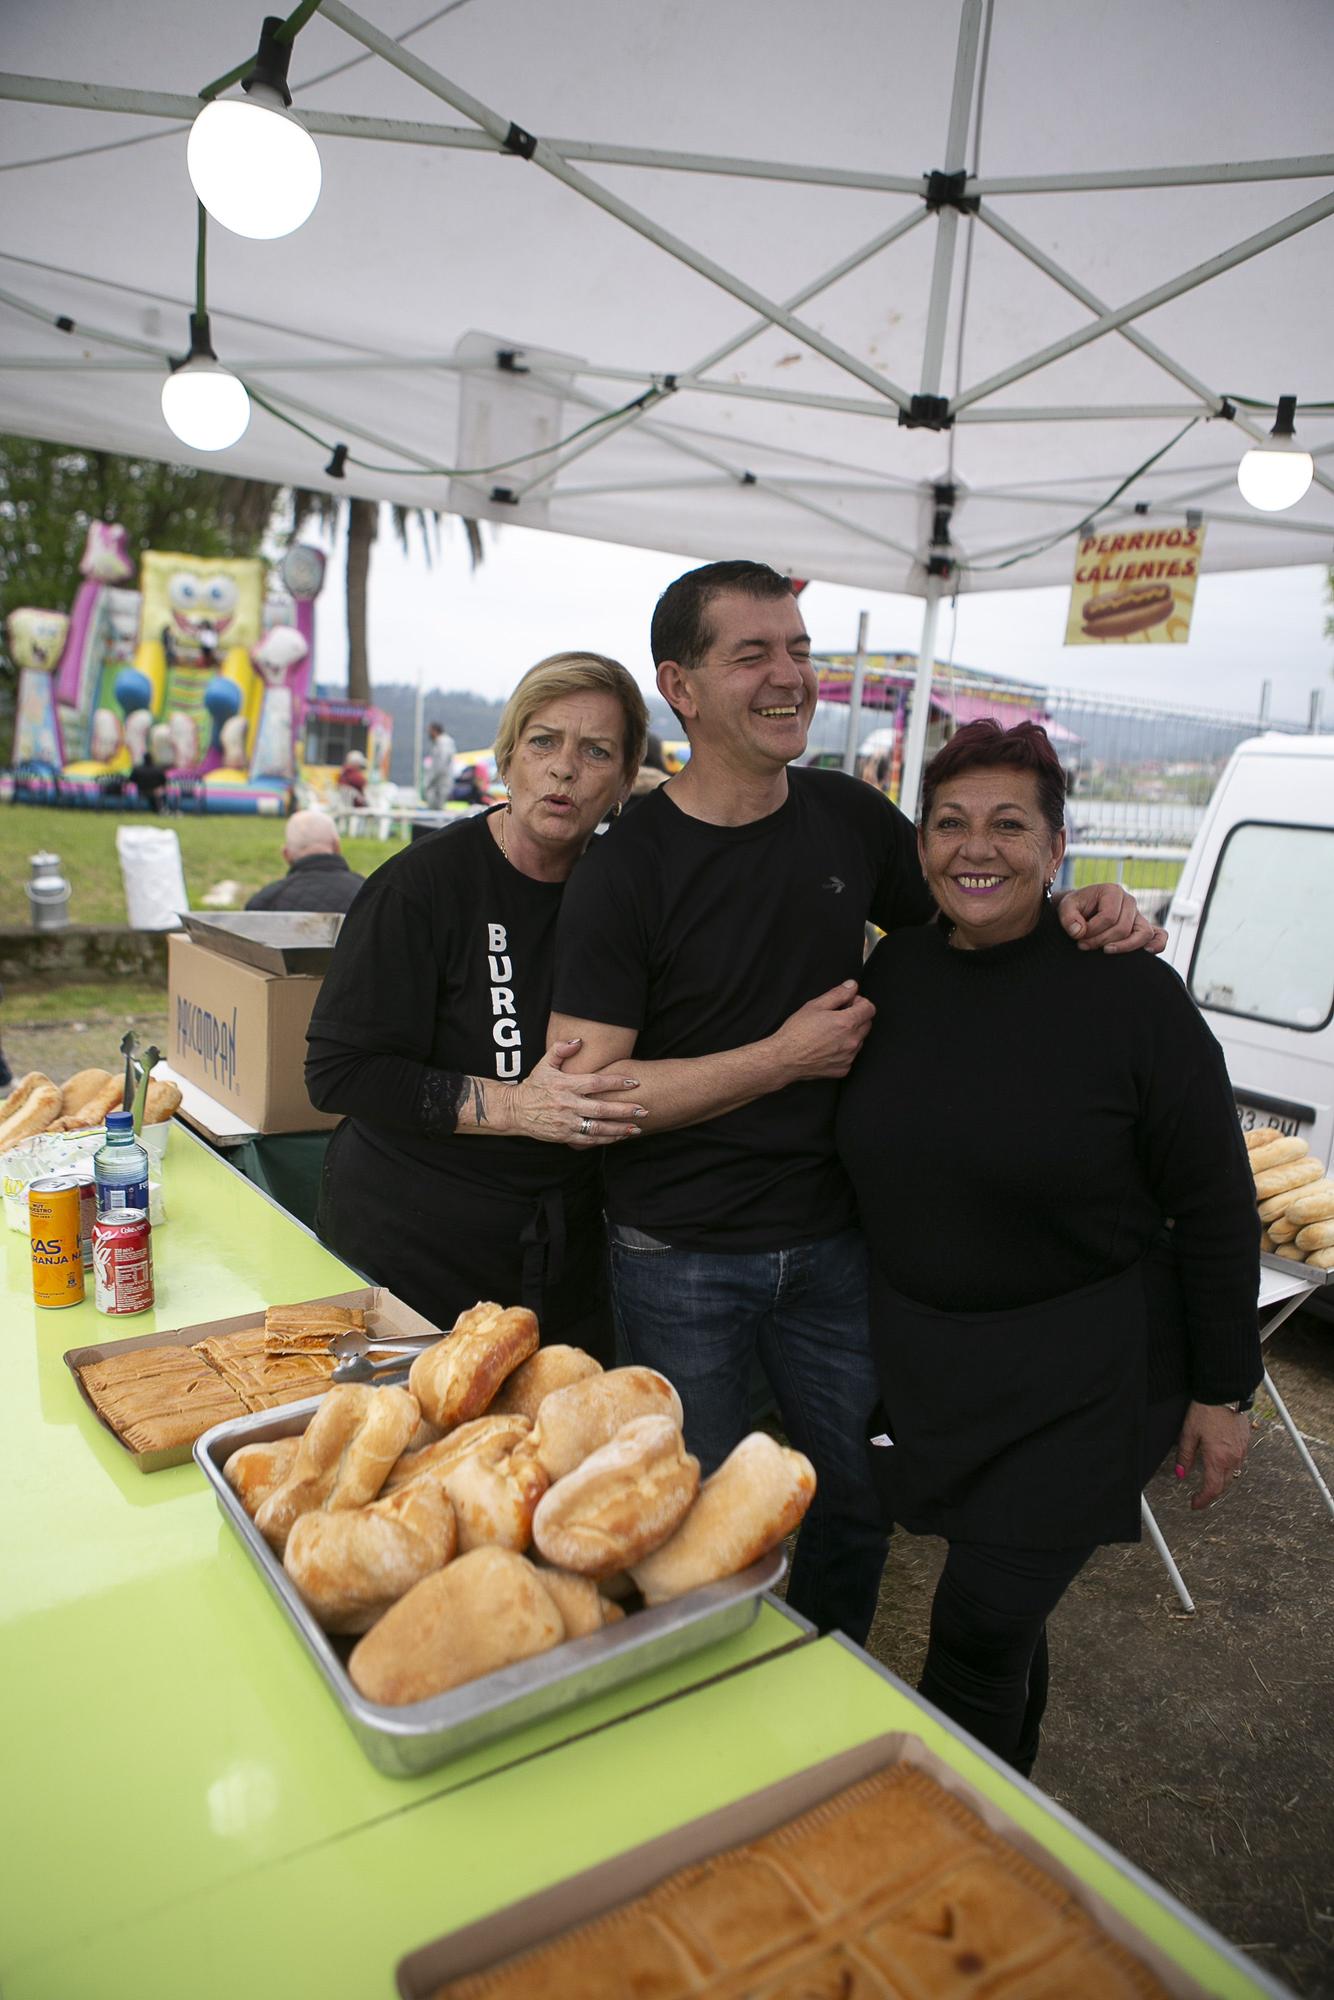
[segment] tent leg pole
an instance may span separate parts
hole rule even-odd
[[[867,658],[867,643],[869,615],[865,610],[859,614],[858,633],[852,680],[849,692],[849,713],[842,769],[850,775],[855,774],[858,742],[860,734],[861,706]]]
[[[910,819],[915,819],[924,762],[934,664],[936,630],[940,600],[946,579],[930,575],[927,580],[922,631],[919,648],[917,675],[913,691],[904,756],[899,802],[902,810]]]

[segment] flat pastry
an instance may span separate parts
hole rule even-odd
[[[98,1412],[131,1450],[140,1453],[191,1444],[215,1423],[245,1414],[245,1406],[235,1392],[188,1347],[139,1348],[83,1365],[78,1374]]]
[[[925,1773],[900,1764],[889,1767],[752,1843],[683,1869],[635,1900],[528,1952],[439,1988],[435,2000],[616,2000],[629,1990],[668,2000],[715,1994],[719,2000],[833,2000],[931,2000],[1067,2000],[1166,2000],[1165,1988],[1132,1954],[1106,1936],[1070,1895]]]
[[[224,1335],[211,1336],[196,1344],[194,1351],[233,1388],[247,1410],[254,1412],[284,1405],[320,1393],[328,1384],[337,1362],[329,1354],[276,1355],[266,1352],[264,1327],[256,1326]]]
[[[350,1308],[317,1303],[271,1306],[265,1311],[264,1350],[271,1354],[327,1353],[330,1341],[344,1333],[365,1330],[365,1313],[363,1308]]]

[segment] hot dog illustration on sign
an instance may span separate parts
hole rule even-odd
[[[491,1012],[493,1021],[492,1038],[496,1046],[496,1077],[506,1080],[516,1079],[520,1076],[522,1047],[521,1030],[517,1019],[513,986],[513,961],[508,951],[507,930],[503,924],[487,924]]]

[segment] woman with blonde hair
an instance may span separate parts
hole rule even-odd
[[[578,1044],[557,1044],[544,1056],[556,923],[566,881],[604,815],[615,814],[634,783],[648,728],[643,695],[622,665],[597,654],[568,651],[543,660],[521,679],[502,714],[494,754],[509,795],[504,803],[416,842],[373,873],[346,919],[308,1031],[307,1086],[317,1108],[345,1114],[327,1152],[316,1227],[333,1251],[443,1327],[481,1298],[535,1310],[545,1340],[571,1341],[610,1358],[597,1149],[638,1134],[630,1076],[563,1076],[562,1065]]]

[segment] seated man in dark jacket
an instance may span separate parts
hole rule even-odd
[[[288,865],[288,874],[258,890],[246,903],[247,910],[347,912],[365,878],[351,870],[341,853],[338,831],[329,815],[309,809],[293,813],[286,825],[283,856]]]

